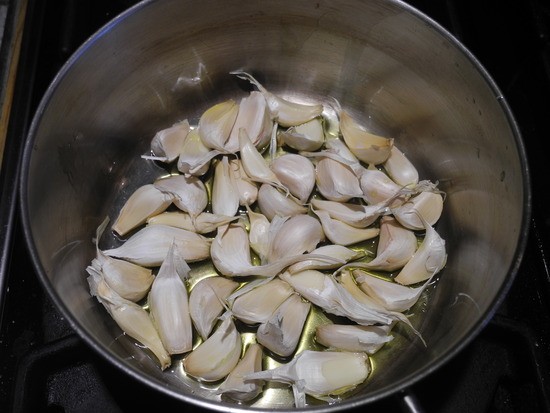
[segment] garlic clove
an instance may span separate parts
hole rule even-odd
[[[347,145],[338,138],[334,138],[327,140],[325,145],[328,152],[336,154],[344,160],[350,163],[355,164],[359,164],[359,161],[355,155],[350,150]]]
[[[229,279],[218,276],[213,276],[201,280],[192,288],[189,298],[189,303],[190,315],[194,325],[202,339],[206,340],[210,334],[217,320],[224,308],[223,303],[232,292],[238,287],[238,283]]]
[[[346,202],[355,197],[363,197],[363,192],[359,184],[359,180],[351,168],[346,164],[337,161],[328,157],[325,157],[318,161],[315,169],[317,188],[322,195],[329,200],[341,202]]]
[[[236,151],[239,146],[239,129],[244,128],[253,145],[261,149],[265,147],[269,142],[271,135],[273,122],[272,122],[266,100],[260,92],[252,91],[249,96],[242,99],[239,106],[239,111],[228,141],[228,145]]]
[[[214,332],[211,336],[196,348],[183,360],[184,369],[187,374],[202,381],[211,382],[220,380],[227,376],[236,366],[240,358],[242,347],[242,342],[241,337],[229,313],[227,312],[221,317],[222,323]]]
[[[422,222],[426,231],[425,236],[421,244],[413,256],[394,279],[397,282],[404,285],[414,284],[431,278],[445,266],[447,258],[445,242],[436,231],[433,227],[428,224],[420,214],[419,218]]]
[[[204,175],[209,169],[211,157],[209,157],[210,153],[214,158],[218,153],[218,151],[210,151],[208,147],[205,146],[200,137],[199,130],[196,128],[189,132],[181,148],[178,159],[177,166],[178,170],[182,173],[198,176]]]
[[[217,394],[221,394],[239,402],[246,402],[254,399],[262,392],[263,384],[263,380],[244,380],[244,376],[253,373],[258,372],[262,370],[262,347],[256,343],[253,343],[247,348],[243,357],[216,391]]]
[[[328,399],[332,396],[348,392],[366,380],[370,372],[368,356],[364,353],[304,350],[288,363],[272,369],[246,375],[245,380],[260,380],[274,381],[292,384],[296,407],[301,408],[306,407],[305,398],[306,394],[319,399]]]
[[[173,212],[165,212],[147,219],[147,225],[165,225],[179,228],[200,234],[207,234],[216,230],[220,226],[225,225],[240,218],[237,216],[230,216],[218,215],[206,212],[200,213],[194,220],[189,214],[179,211]]]
[[[360,289],[381,304],[385,308],[392,311],[404,312],[411,308],[418,300],[421,294],[429,284],[429,280],[425,282],[422,286],[414,288],[409,287],[393,282],[388,281],[381,279],[359,270],[354,270],[353,273]]]
[[[381,136],[376,135],[367,131],[356,122],[347,112],[340,110],[339,114],[340,120],[340,129],[345,142],[353,154],[360,160],[370,165],[378,165],[384,163],[390,155],[391,150],[393,146],[393,139],[389,139]]]
[[[306,203],[315,185],[315,169],[312,163],[306,157],[295,154],[285,154],[275,159],[271,165],[271,169],[275,174],[279,180],[302,204]]]
[[[235,71],[230,73],[236,75],[240,78],[246,80],[255,85],[265,98],[269,107],[272,116],[282,127],[296,126],[309,121],[321,115],[323,108],[321,104],[312,105],[297,103],[289,101],[271,93],[264,88],[256,79],[246,72],[240,71]]]
[[[266,262],[269,252],[270,245],[269,242],[269,234],[270,222],[264,215],[253,211],[247,206],[247,212],[250,224],[249,233],[249,240],[251,248],[258,254],[262,263]]]
[[[366,206],[365,205],[323,200],[319,198],[313,198],[311,201],[311,205],[318,210],[326,211],[331,218],[342,222],[357,228],[364,228],[374,223],[382,214],[387,213],[389,209],[386,202],[378,204]]]
[[[391,178],[381,171],[376,169],[364,169],[360,179],[360,185],[364,195],[364,199],[371,205],[382,203],[391,199],[393,199],[402,192],[403,187],[394,182]],[[403,198],[396,198],[391,205],[394,206],[403,202]]]
[[[287,196],[272,186],[264,183],[260,188],[258,194],[258,205],[262,213],[271,221],[276,215],[283,216],[293,216],[307,213],[307,208],[300,204],[291,196]]]
[[[192,347],[192,326],[189,308],[189,301],[186,287],[183,280],[188,278],[190,269],[186,262],[179,256],[178,251],[174,242],[170,248],[151,287],[148,299],[151,316],[161,338],[162,343],[169,354],[179,354],[190,351]]]
[[[281,218],[275,217],[271,224],[269,237],[270,235],[268,262],[274,262],[288,256],[302,254],[306,252],[310,252],[321,242],[325,239],[322,227],[318,220],[308,215],[303,214],[294,216],[287,219],[278,227],[274,221]]]
[[[242,206],[248,205],[252,205],[257,199],[258,193],[258,189],[257,184],[250,179],[244,170],[241,161],[238,159],[233,159],[229,161],[230,168],[230,172],[234,178],[237,190],[239,197],[239,204]]]
[[[287,282],[303,297],[327,312],[336,315],[345,317],[361,325],[386,324],[390,324],[399,317],[378,305],[370,306],[365,303],[359,301],[341,285],[335,281],[332,277],[315,270],[307,270],[290,275],[287,271],[282,274],[278,277]]]
[[[124,333],[136,340],[149,349],[157,358],[163,370],[170,366],[171,362],[171,358],[165,349],[149,315],[142,307],[132,302],[121,297],[113,290],[112,290],[101,276],[97,274],[92,274],[87,279],[89,284],[91,295],[96,297],[104,307]]]
[[[294,149],[301,151],[315,151],[321,148],[325,140],[323,125],[321,119],[316,118],[305,123],[290,128],[280,133],[279,137],[284,144]]]
[[[422,222],[419,218],[421,215],[429,225],[434,225],[439,219],[441,215],[443,207],[443,197],[439,192],[425,191],[412,197],[406,202],[399,206],[392,208],[392,213],[399,222],[405,227],[414,230],[420,230],[424,229]]]
[[[140,187],[129,197],[120,211],[118,216],[112,228],[119,235],[123,236],[133,229],[141,225],[150,217],[166,210],[171,203],[174,197],[172,194],[163,192],[151,184],[147,184]]]
[[[279,279],[275,278],[267,283],[261,285],[241,295],[234,299],[231,309],[233,316],[247,324],[255,324],[262,323],[268,320],[275,311],[289,296],[293,294],[293,290],[289,284]]]
[[[151,142],[151,149],[155,156],[145,156],[142,158],[159,160],[165,162],[172,162],[179,156],[182,147],[190,131],[189,121],[185,120],[175,124],[171,127],[157,132]]]
[[[380,233],[376,257],[369,262],[355,263],[352,265],[363,268],[386,271],[394,271],[403,267],[410,260],[417,248],[417,240],[414,232],[403,227],[393,217],[385,216],[380,220]]]
[[[208,203],[208,195],[204,183],[198,178],[194,176],[176,175],[156,180],[154,186],[161,191],[173,196],[173,202],[178,208],[194,217],[201,213],[206,207]]]
[[[266,161],[258,151],[249,138],[245,129],[241,128],[239,131],[239,146],[241,158],[241,162],[244,170],[250,179],[255,182],[271,184],[279,188],[285,189],[277,177],[267,164]]]
[[[317,255],[321,256],[332,257],[345,262],[360,258],[364,254],[339,245],[332,244],[323,246],[311,251],[311,255]],[[336,268],[340,265],[339,264],[325,261],[318,259],[311,259],[302,261],[292,265],[286,270],[291,274],[307,270],[324,270]]]
[[[105,255],[124,259],[146,267],[151,267],[160,266],[167,254],[171,244],[175,240],[177,246],[181,256],[188,262],[198,261],[209,258],[211,240],[195,233],[181,229],[164,225],[151,225],[145,227],[132,236],[124,243],[121,246],[103,251]]]
[[[230,173],[230,168],[228,159],[225,155],[219,163],[215,166],[211,200],[213,213],[217,215],[233,216],[237,213],[239,206],[239,195],[234,175]]]
[[[203,113],[199,121],[198,128],[200,137],[204,145],[208,148],[217,150],[223,153],[227,153],[225,146],[237,117],[239,109],[239,105],[232,100],[228,100],[214,105]]]
[[[384,168],[393,181],[402,186],[415,185],[418,183],[419,177],[418,172],[414,166],[406,156],[394,145],[391,150],[390,155],[384,164]]]
[[[250,251],[250,246],[247,232],[241,223],[232,223],[225,226],[219,227],[218,232],[211,245],[210,255],[215,268],[222,274],[228,276],[238,276],[249,270],[252,266]]]
[[[393,340],[393,336],[388,334],[392,326],[371,326],[349,325],[326,324],[317,327],[315,337],[317,342],[331,349],[354,352],[364,352],[371,355],[378,351],[384,344]]]
[[[328,212],[321,210],[312,210],[318,216],[325,234],[328,239],[335,244],[346,246],[358,243],[378,236],[379,232],[379,228],[357,228],[335,219],[331,218]]]
[[[271,351],[279,356],[286,357],[290,356],[296,349],[311,307],[310,303],[303,301],[297,294],[292,294],[279,306],[269,318],[258,327],[256,335],[258,342]]]

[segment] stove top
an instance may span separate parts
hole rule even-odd
[[[550,3],[543,1],[449,0],[443,1],[417,0],[407,2],[424,12],[453,33],[480,61],[498,84],[511,107],[523,135],[532,174],[533,196],[533,215],[527,249],[520,271],[506,299],[481,334],[448,364],[412,387],[407,394],[400,394],[369,406],[371,412],[404,410],[434,412],[527,412],[550,411],[550,278],[547,255],[550,250],[550,202],[546,196],[545,146],[550,99]],[[0,219],[2,225],[0,259],[0,412],[129,412],[161,407],[166,410],[195,408],[159,394],[116,369],[84,344],[52,304],[39,283],[26,249],[18,217],[16,187],[21,149],[33,112],[49,83],[73,51],[102,25],[136,2],[121,0],[79,0],[41,1],[26,0],[10,2],[5,39],[16,36],[18,22],[23,24],[20,54],[0,177],[1,192]]]

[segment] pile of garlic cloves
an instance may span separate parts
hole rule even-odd
[[[187,119],[157,133],[151,141],[151,152],[142,161],[166,164],[167,176],[143,184],[126,200],[110,229],[125,241],[117,247],[100,250],[100,239],[110,220],[103,221],[95,236],[97,254],[87,269],[91,294],[99,300],[123,331],[153,352],[163,370],[180,359],[186,375],[212,386],[212,394],[241,403],[253,403],[270,380],[290,384],[296,407],[307,406],[307,396],[332,402],[365,381],[372,370],[369,358],[393,338],[392,328],[399,323],[425,341],[409,320],[410,310],[446,262],[445,243],[434,227],[443,210],[444,196],[435,183],[420,179],[417,170],[391,139],[369,132],[336,102],[330,110],[336,112],[340,127],[326,132],[326,108],[322,105],[291,102],[266,90],[257,80],[245,72],[231,72],[258,88],[238,102],[231,100],[219,103],[205,111],[194,127]],[[326,322],[304,330],[314,310],[326,313]],[[211,274],[194,276],[195,262],[211,264]],[[262,360],[273,359],[279,367],[262,371]],[[242,331],[255,331],[253,342],[243,340]]]

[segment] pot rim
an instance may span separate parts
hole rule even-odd
[[[470,61],[497,99],[511,129],[522,168],[523,194],[523,202],[522,225],[513,259],[504,282],[500,286],[494,300],[464,336],[464,339],[431,361],[413,374],[402,378],[392,385],[364,396],[354,396],[339,403],[323,406],[311,406],[301,409],[293,408],[276,410],[289,413],[296,411],[334,412],[366,405],[393,396],[402,397],[406,396],[406,389],[427,377],[447,363],[471,343],[491,320],[513,284],[522,260],[527,243],[531,218],[532,200],[529,167],[525,148],[519,127],[506,100],[496,83],[478,59],[453,35],[433,19],[417,9],[401,0],[388,0],[433,29],[451,44]],[[28,169],[38,128],[45,110],[58,85],[75,63],[97,40],[114,27],[135,13],[140,12],[158,0],[143,0],[115,17],[90,36],[71,56],[54,77],[41,100],[35,113],[27,135],[21,162],[21,173],[19,179],[19,201],[23,227],[23,233],[32,262],[42,285],[51,299],[83,341],[107,361],[139,382],[175,399],[211,410],[236,412],[245,411],[267,411],[257,408],[204,399],[188,394],[181,393],[166,387],[164,383],[152,377],[146,376],[138,369],[126,363],[109,352],[91,335],[81,326],[77,318],[69,311],[52,286],[41,263],[32,237],[26,192],[28,184]]]

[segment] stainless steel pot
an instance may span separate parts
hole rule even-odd
[[[392,137],[418,167],[422,177],[437,180],[446,195],[444,212],[437,229],[446,241],[450,258],[437,286],[431,289],[422,312],[413,320],[427,342],[427,348],[405,334],[378,357],[375,375],[339,404],[309,408],[324,411],[343,409],[365,404],[402,390],[441,366],[463,348],[486,324],[511,284],[525,246],[530,207],[528,168],[519,132],[501,92],[473,56],[444,29],[403,2],[387,0],[295,1],[204,0],[200,1],[160,0],[140,3],[112,21],[89,40],[68,61],[49,88],[35,116],[24,153],[21,196],[25,235],[39,276],[50,296],[87,344],[130,375],[171,396],[214,410],[245,409],[207,398],[201,385],[177,372],[161,372],[154,361],[121,332],[97,301],[90,296],[84,270],[95,253],[91,239],[98,224],[139,184],[161,174],[161,169],[140,159],[156,131],[184,118],[195,120],[207,107],[226,98],[244,96],[243,85],[228,73],[239,68],[253,73],[274,93],[328,103],[333,96],[371,128]],[[291,400],[274,392],[262,397],[255,407],[292,409]]]

